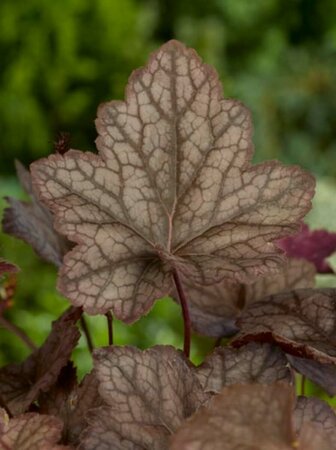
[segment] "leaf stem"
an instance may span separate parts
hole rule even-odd
[[[30,350],[34,351],[37,347],[25,332],[20,328],[11,322],[3,316],[0,315],[0,326],[2,326],[10,332],[17,336]]]
[[[108,339],[109,345],[113,345],[113,317],[110,311],[108,311],[105,315],[107,319],[108,333]]]
[[[91,353],[93,352],[94,347],[90,331],[88,327],[87,322],[85,318],[82,313],[80,320],[81,326],[81,327],[85,336],[85,337],[90,354]]]
[[[172,271],[174,281],[179,298],[182,310],[183,319],[184,325],[184,353],[187,358],[191,357],[190,356],[191,334],[191,323],[188,305],[187,299],[184,292],[180,277],[176,269],[173,269],[173,273]]]

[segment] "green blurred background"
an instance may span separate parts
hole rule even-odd
[[[276,159],[301,165],[318,176],[318,194],[309,220],[314,227],[326,226],[336,231],[336,206],[334,201],[336,170],[336,3],[332,0],[59,0],[1,0],[0,7],[0,159],[0,196],[10,195],[22,198],[22,193],[15,179],[13,161],[16,157],[27,165],[32,161],[51,152],[57,131],[70,131],[72,136],[72,147],[94,151],[95,129],[93,124],[98,104],[103,101],[123,98],[125,85],[132,70],[145,63],[150,53],[166,40],[176,38],[195,48],[206,62],[216,67],[223,82],[225,96],[239,98],[252,110],[255,128],[256,160]],[[55,291],[55,268],[42,263],[25,244],[0,234],[0,254],[21,266],[16,304],[9,313],[12,320],[26,330],[36,343],[42,342],[50,327],[50,323],[68,304]],[[133,343],[143,347],[159,342],[181,345],[181,325],[178,306],[168,300],[160,302],[149,315],[129,329],[119,322],[115,324],[116,343]],[[20,360],[28,353],[21,343],[0,329],[0,363]],[[107,339],[104,318],[89,318],[96,345],[105,344]],[[210,340],[196,338],[193,357],[196,362],[214,344]],[[92,364],[84,352],[86,344],[82,340],[75,357],[82,373]],[[6,203],[0,199],[1,211]]]

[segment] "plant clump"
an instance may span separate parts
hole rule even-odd
[[[98,154],[70,149],[70,135],[62,133],[56,142],[54,154],[32,163],[29,171],[16,162],[18,177],[31,202],[22,202],[8,197],[2,230],[29,243],[40,257],[59,268],[57,288],[72,304],[53,324],[49,335],[41,347],[36,349],[24,332],[6,319],[6,309],[14,292],[3,277],[4,308],[0,308],[1,321],[33,350],[25,361],[0,368],[0,448],[44,450],[70,449],[91,450],[245,450],[331,450],[335,448],[336,415],[323,400],[296,395],[297,373],[312,380],[332,396],[336,394],[336,289],[315,287],[315,272],[333,272],[325,259],[335,250],[333,233],[308,231],[302,220],[311,207],[315,184],[314,177],[302,169],[275,161],[251,164],[253,152],[251,116],[247,108],[238,101],[224,98],[216,70],[203,63],[195,51],[176,41],[169,41],[151,56],[147,65],[131,74],[126,90],[125,101],[113,101],[100,105],[96,122]],[[184,324],[184,352],[171,346],[158,345],[143,351],[135,347],[113,345],[113,316],[129,324],[146,314],[157,299],[170,294],[180,306]],[[79,382],[71,357],[81,335],[76,323],[81,322],[93,359],[94,369]],[[109,346],[93,350],[84,314],[107,316]],[[189,360],[192,331],[214,339],[215,348],[198,367]],[[17,272],[17,266],[0,260],[0,277]],[[319,253],[318,239],[324,240]]]

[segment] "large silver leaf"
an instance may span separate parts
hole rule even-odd
[[[82,448],[86,450],[103,450],[111,448],[118,450],[168,450],[170,435],[175,432],[185,419],[195,412],[200,405],[208,399],[208,394],[204,393],[191,365],[182,353],[169,346],[156,346],[144,351],[131,347],[118,347],[114,346],[95,350],[95,363],[96,373],[99,383],[99,392],[106,406],[99,408],[92,412],[91,422],[89,427],[83,435]]]
[[[171,269],[176,268],[186,276],[200,283],[209,283],[228,277],[243,281],[262,273],[276,270],[283,261],[281,252],[272,241],[297,231],[302,218],[311,207],[310,201],[314,190],[314,179],[298,167],[287,167],[275,161],[252,166],[250,162],[253,152],[250,115],[247,109],[237,101],[223,99],[220,85],[216,71],[203,63],[194,51],[175,41],[170,41],[152,55],[146,67],[133,73],[127,87],[125,101],[113,101],[100,106],[96,123],[99,136],[97,140],[98,155],[71,150],[64,155],[53,155],[31,165],[34,183],[42,199],[55,215],[55,228],[78,245],[66,255],[60,273],[58,287],[74,304],[93,314],[106,312],[112,309],[116,317],[130,323],[148,311],[156,299],[168,293],[171,287]]]

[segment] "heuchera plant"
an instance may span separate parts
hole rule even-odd
[[[1,323],[21,337],[33,351],[25,361],[0,368],[0,449],[165,450],[290,450],[331,450],[336,448],[336,414],[323,400],[295,395],[295,372],[312,380],[331,395],[336,395],[336,289],[314,289],[316,271],[330,272],[324,258],[335,250],[335,234],[308,231],[301,221],[311,207],[315,179],[300,168],[273,161],[252,166],[251,114],[239,101],[224,99],[216,71],[203,63],[195,52],[176,41],[170,41],[152,55],[146,67],[133,72],[127,87],[125,101],[114,101],[100,105],[96,122],[98,154],[69,149],[69,135],[61,134],[55,145],[55,154],[31,164],[30,172],[17,162],[17,176],[32,202],[24,202],[9,198],[3,221],[3,230],[29,243],[41,257],[59,267],[58,289],[72,304],[54,324],[43,346],[36,349],[27,336],[4,317],[15,285],[5,281],[2,290]],[[184,323],[184,351],[160,345],[145,350],[112,344],[112,316],[130,324],[148,312],[157,299],[170,294],[180,305]],[[76,325],[79,320],[92,348],[83,313],[107,315],[110,346],[93,350],[94,369],[79,382],[70,356],[81,335]],[[214,339],[215,350],[196,368],[189,359],[191,330]],[[1,261],[0,275],[18,270],[14,265]]]

